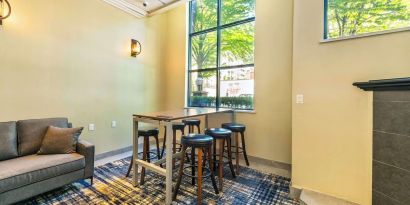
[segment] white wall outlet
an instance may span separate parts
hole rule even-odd
[[[296,97],[296,104],[303,104],[304,102],[304,95],[300,94],[297,94]]]
[[[117,126],[117,122],[116,121],[112,121],[111,123],[111,127],[114,128]]]
[[[88,128],[90,132],[91,131],[94,131],[95,129],[95,124],[89,124]]]

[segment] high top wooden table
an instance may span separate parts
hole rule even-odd
[[[166,204],[169,205],[172,203],[172,189],[173,185],[172,180],[173,162],[172,164],[173,158],[177,158],[181,157],[181,153],[171,154],[173,149],[172,137],[166,137],[166,158],[155,162],[151,163],[138,159],[138,123],[140,122],[153,124],[159,127],[166,126],[167,130],[167,136],[172,136],[172,129],[173,121],[194,117],[205,116],[205,127],[208,128],[208,115],[220,113],[226,113],[231,115],[231,121],[234,122],[236,121],[236,116],[235,111],[231,109],[215,108],[186,108],[178,110],[148,113],[144,114],[133,114],[133,157],[134,161],[133,166],[133,177],[132,181],[134,186],[138,186],[138,176],[139,174],[137,170],[139,165],[147,169],[155,172],[166,177]],[[166,164],[166,169],[159,166],[161,164],[165,162]]]

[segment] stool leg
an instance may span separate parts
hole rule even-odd
[[[232,153],[230,147],[231,149],[231,140],[225,140],[227,141],[227,145],[229,149],[228,150],[228,157],[229,165],[233,178],[237,178],[236,177],[233,166],[232,161]]]
[[[212,146],[208,147],[207,153],[208,155],[208,159],[211,175],[212,184],[216,194],[220,194],[219,193],[216,182],[214,173],[213,169],[214,171],[214,166],[213,157],[211,153],[212,151],[212,147],[210,147]]]
[[[177,200],[176,199],[179,189],[180,186],[183,173],[184,161],[184,157],[182,157],[181,160],[180,169],[179,167],[178,177],[175,189],[173,195],[173,200]],[[186,148],[183,144],[182,146],[182,155],[185,155],[186,153]]]
[[[196,125],[196,126],[198,130],[198,134],[200,134],[201,133],[200,129],[200,125]]]
[[[161,158],[160,151],[159,142],[158,135],[154,136],[154,137],[156,141],[157,153],[157,159],[160,160]]]
[[[146,161],[147,159],[147,145],[146,147],[148,139],[147,137],[144,137],[143,148],[143,158],[142,160]],[[145,167],[142,167],[141,174],[140,184],[143,185],[145,180]],[[136,171],[138,170],[133,170]]]
[[[176,131],[177,130],[173,129],[173,154],[177,153],[176,152]],[[172,164],[173,162],[173,167],[175,167],[175,161],[173,158],[172,162],[173,160]]]
[[[202,168],[203,164],[202,165],[203,155],[203,149],[201,148],[199,149],[198,150],[198,184],[197,197],[198,195],[197,201],[198,205],[202,204],[202,172],[203,172]]]
[[[126,177],[129,177],[129,175],[131,171],[133,163],[134,161],[132,156],[131,159],[129,167],[127,172]]]
[[[163,144],[161,155],[161,159],[162,158],[164,157],[164,153],[166,146],[166,137],[167,129],[165,125],[165,130]]]
[[[190,162],[188,153],[185,153],[186,158],[187,162]],[[185,129],[183,129],[181,131],[183,137],[185,134]],[[181,141],[181,143],[182,143],[182,142]],[[182,145],[181,144],[181,146],[182,146]],[[182,149],[182,148],[181,147],[181,149]]]
[[[245,139],[244,132],[239,133],[241,134],[241,138],[242,146],[243,153],[246,163],[247,166],[249,166],[249,163],[246,151]]]
[[[225,139],[221,139],[220,141],[219,139],[219,154],[218,171],[218,177],[220,190],[223,191],[223,157],[224,147],[224,143]]]
[[[192,165],[191,170],[192,176],[195,176],[195,147],[190,148],[192,149],[191,152],[191,167]],[[192,178],[192,185],[195,185],[195,178]]]
[[[237,153],[235,153],[236,167],[236,172],[239,176],[239,136],[237,132],[235,132],[235,150],[236,148],[235,152]]]
[[[213,171],[216,171],[216,149],[217,143],[216,145],[216,140],[214,137],[213,142]]]

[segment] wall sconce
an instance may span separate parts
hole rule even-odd
[[[0,26],[2,26],[2,20],[6,19],[7,18],[11,15],[11,10],[12,12],[10,4],[8,1],[9,0],[0,0]],[[4,14],[4,4],[6,4],[8,8],[8,13],[6,14]]]
[[[134,39],[131,39],[131,56],[134,57],[135,57],[140,54],[142,49],[141,46],[140,42]]]

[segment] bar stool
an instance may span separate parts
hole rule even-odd
[[[187,136],[182,136],[181,140],[182,146],[182,156],[184,156],[188,147],[191,147],[193,153],[197,148],[198,152],[198,161],[196,165],[194,163],[193,165],[184,167],[184,162],[185,158],[181,156],[181,161],[178,175],[177,182],[173,196],[173,200],[177,200],[176,199],[182,179],[182,175],[188,176],[194,179],[197,178],[198,180],[197,200],[198,204],[202,203],[202,179],[211,176],[212,184],[216,194],[219,194],[213,171],[212,151],[213,138],[207,135],[195,134],[190,134]],[[192,168],[192,175],[185,174],[183,170]],[[203,156],[205,156],[205,162],[208,158],[208,169],[203,162]],[[198,169],[198,176],[195,175],[195,167],[199,168]],[[208,174],[203,176],[203,169],[207,170]],[[195,159],[191,161],[195,161]]]
[[[198,119],[185,119],[181,121],[186,125],[184,126],[188,126],[189,130],[189,133],[194,133],[194,129],[196,126],[199,134],[201,133],[200,130],[200,120]]]
[[[239,173],[239,153],[243,153],[244,158],[247,166],[249,166],[249,163],[246,151],[245,137],[244,133],[246,129],[246,126],[242,124],[236,123],[223,123],[222,126],[224,128],[230,130],[234,133],[235,137],[236,144],[234,146],[230,147],[228,145],[228,149],[235,148],[236,169],[236,172]],[[241,137],[241,141],[242,147],[239,147],[239,137],[238,133],[240,133]],[[239,151],[240,148],[243,151]]]
[[[218,173],[219,185],[221,192],[223,189],[223,166],[224,146],[226,141],[228,147],[232,146],[231,145],[231,136],[232,132],[230,130],[222,128],[210,128],[205,131],[206,135],[213,137],[213,148],[214,164],[216,160],[216,156],[219,156],[218,165]],[[236,178],[232,162],[232,154],[230,149],[228,149],[228,162],[233,178]],[[219,154],[216,154],[216,147],[217,139],[219,142]],[[215,169],[215,164],[214,167]]]
[[[138,130],[138,137],[144,137],[143,146],[143,152],[138,153],[138,154],[142,154],[142,160],[150,162],[152,159],[156,156],[159,161],[160,157],[160,151],[158,138],[159,130],[156,128],[154,129]],[[150,137],[154,137],[156,141],[157,152],[156,154],[150,151],[149,138]],[[143,166],[141,174],[141,184],[145,183],[144,182],[145,174],[145,169]],[[126,176],[127,177],[128,177],[132,168],[132,166],[134,162],[133,157],[132,158]],[[151,156],[154,155],[154,157]]]
[[[181,131],[182,135],[185,135],[185,124],[183,123],[179,124],[175,124],[172,126],[173,132],[173,153],[175,154],[177,150],[178,149],[178,151],[181,151],[182,145],[176,142],[176,134],[178,130]],[[166,138],[167,130],[165,126],[165,129],[163,145],[161,153],[161,158],[163,158],[166,146]],[[176,149],[176,145],[179,145],[179,148],[177,148]]]

